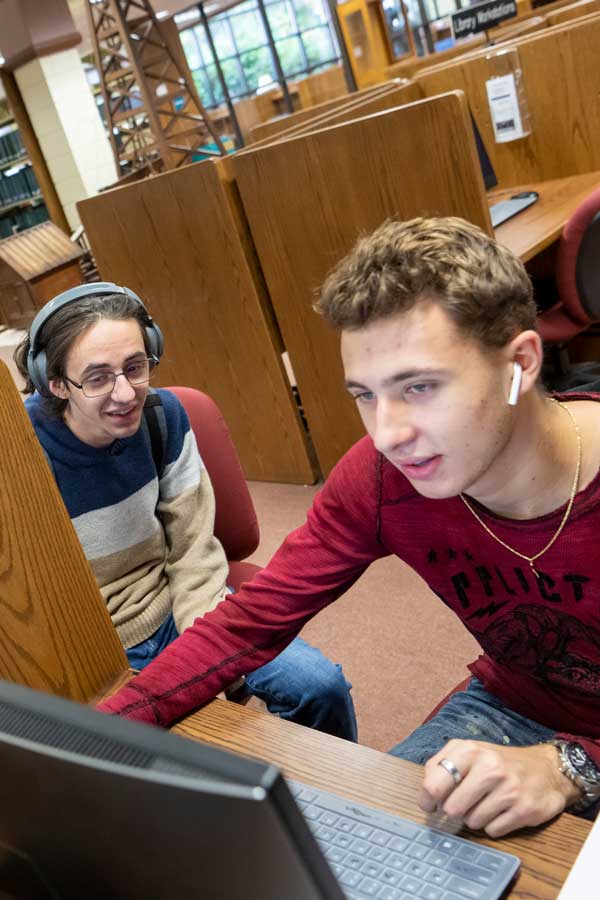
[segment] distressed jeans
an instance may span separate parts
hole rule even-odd
[[[269,711],[287,720],[356,742],[357,738],[357,726],[353,702],[350,692],[352,686],[346,679],[339,664],[334,664],[318,650],[300,638],[296,638],[273,660],[246,676],[243,688],[236,692],[236,699],[252,694],[264,701]],[[134,669],[141,670],[147,665],[178,636],[173,618],[170,614],[160,627],[151,637],[126,651],[129,663]]]
[[[506,746],[523,747],[542,743],[555,737],[555,731],[531,720],[509,709],[496,697],[487,691],[480,680],[473,677],[465,690],[455,693],[433,718],[419,727],[389,751],[393,755],[421,765],[438,752],[452,739],[483,741]],[[596,803],[578,815],[588,819],[594,819],[598,813],[600,804]]]

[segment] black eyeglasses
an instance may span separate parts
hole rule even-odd
[[[151,356],[133,361],[126,366],[121,372],[100,371],[87,376],[79,384],[66,376],[64,376],[64,380],[81,390],[85,396],[91,399],[112,393],[115,387],[116,381],[119,376],[123,375],[131,385],[136,386],[149,382],[153,376],[159,361],[155,356]]]

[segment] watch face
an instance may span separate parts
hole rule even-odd
[[[573,742],[569,742],[566,749],[569,761],[578,774],[588,782],[600,785],[600,769],[588,755],[580,744]]]

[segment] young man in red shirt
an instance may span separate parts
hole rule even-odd
[[[274,657],[314,614],[340,596],[374,560],[394,553],[414,568],[479,641],[484,652],[471,666],[473,677],[467,690],[454,695],[436,716],[392,750],[394,754],[426,765],[421,802],[424,809],[438,807],[495,837],[548,820],[567,807],[593,817],[600,797],[600,571],[596,547],[600,514],[600,396],[570,394],[567,399],[550,398],[539,386],[542,352],[531,285],[520,261],[479,229],[457,218],[389,222],[359,243],[328,277],[316,309],[341,332],[341,348],[348,390],[356,401],[368,434],[341,459],[317,497],[305,524],[289,536],[266,569],[241,591],[190,628],[145,671],[101,708],[164,726],[207,701],[238,677]]]

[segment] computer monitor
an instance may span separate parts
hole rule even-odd
[[[471,110],[469,110],[472,125],[482,174],[486,190],[490,190],[498,184],[498,180],[486,148],[477,125],[475,119]]]
[[[88,707],[0,681],[0,899],[5,900],[243,900],[344,900],[340,889],[277,767],[247,759],[143,725],[102,714]]]

